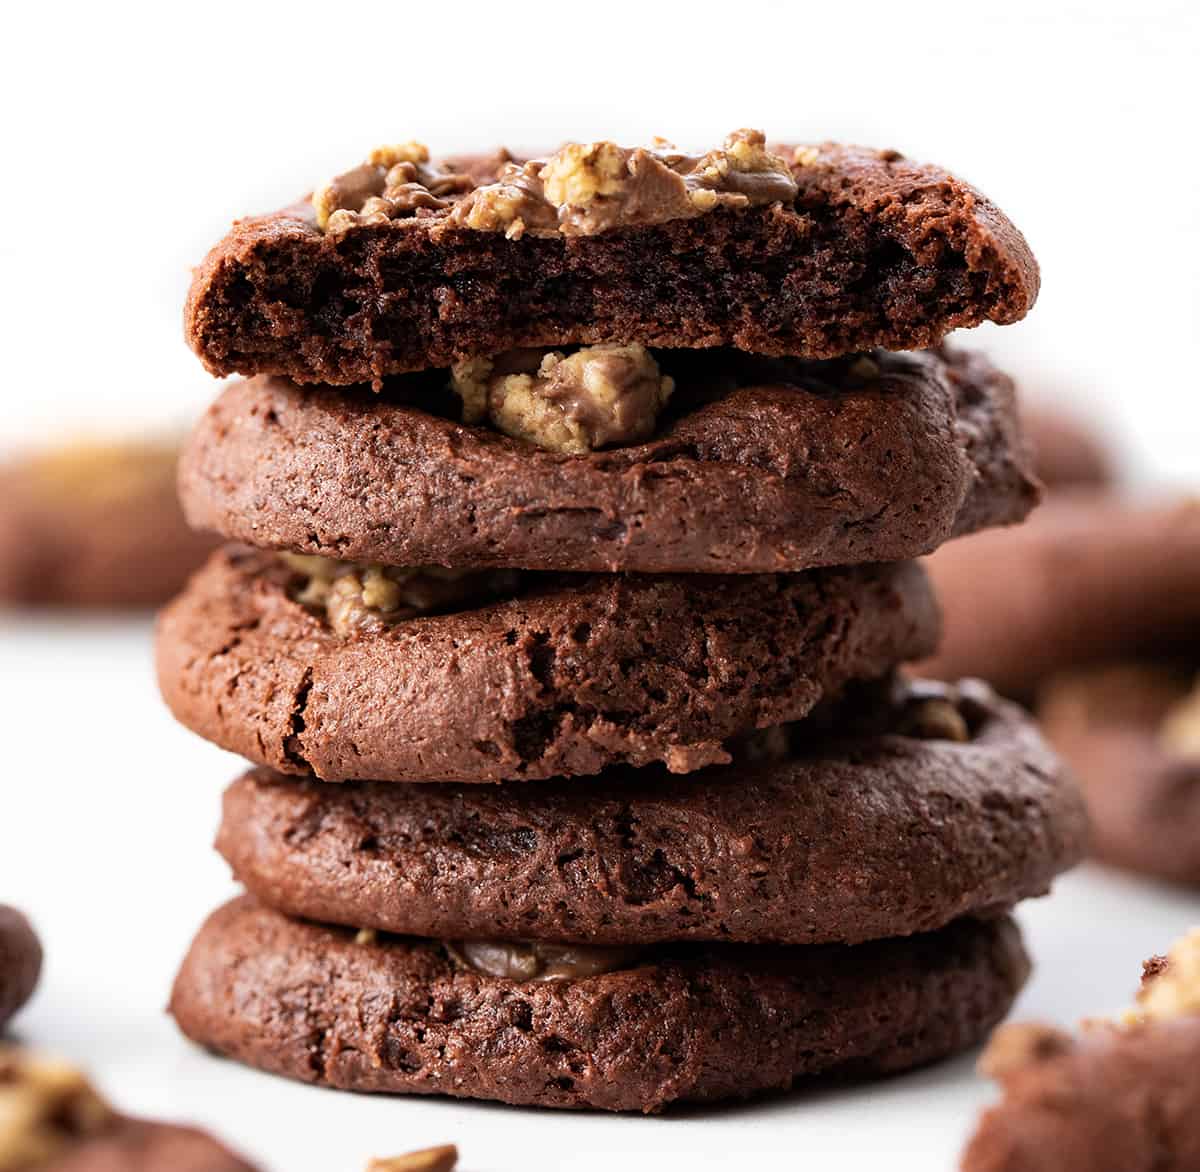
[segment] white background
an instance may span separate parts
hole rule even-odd
[[[382,141],[421,137],[437,151],[495,144],[538,146],[570,137],[668,138],[702,147],[738,125],[760,126],[775,138],[838,138],[891,147],[950,166],[994,197],[1026,233],[1043,264],[1043,297],[1027,323],[975,336],[1034,392],[1064,395],[1118,437],[1140,484],[1196,486],[1200,420],[1194,352],[1200,311],[1200,168],[1194,118],[1200,38],[1194,4],[907,3],[565,4],[306,4],[8,5],[1,30],[0,297],[5,385],[0,448],[47,436],[187,420],[217,389],[181,343],[179,318],[189,270],[235,215],[278,207]],[[6,732],[0,828],[0,895],[34,913],[50,950],[45,984],[20,1028],[28,1040],[79,1059],[130,1109],[206,1120],[279,1170],[358,1169],[368,1154],[457,1139],[470,1169],[612,1167],[727,1167],[730,1155],[782,1154],[765,1165],[876,1167],[948,1170],[987,1088],[963,1061],[878,1086],[665,1121],[567,1116],[455,1103],[371,1100],[294,1086],[206,1058],[183,1043],[161,1011],[174,967],[197,923],[230,889],[222,864],[208,849],[220,790],[238,764],[173,726],[155,699],[144,624],[10,618],[0,629],[0,707]],[[1040,966],[1021,1011],[1066,1020],[1125,1001],[1142,958],[1200,917],[1200,900],[1085,870],[1024,915]]]

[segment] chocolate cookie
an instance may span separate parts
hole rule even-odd
[[[1039,1024],[1009,1025],[998,1030],[980,1062],[982,1071],[1000,1081],[1005,1097],[985,1114],[961,1161],[962,1172],[1187,1172],[1200,1166],[1200,1080],[1196,1077],[1200,1048],[1200,934],[1194,933],[1177,944],[1170,956],[1148,960],[1137,1006],[1116,1023],[1089,1021],[1079,1035]]]
[[[254,1168],[207,1133],[192,1127],[137,1119],[118,1113],[101,1097],[80,1072],[63,1063],[9,1046],[0,1048],[0,1167],[9,1172],[146,1172],[255,1172]]]
[[[1038,477],[1047,488],[1054,490],[1100,489],[1111,486],[1116,479],[1113,455],[1103,437],[1086,422],[1063,408],[1037,400],[1023,402],[1020,411],[1021,421],[1034,455],[1034,466]]]
[[[419,143],[380,149],[364,164],[320,189],[314,201],[238,222],[196,270],[185,314],[187,340],[212,373],[283,374],[299,381],[345,385],[522,347],[610,341],[672,347],[732,346],[766,354],[826,358],[876,347],[903,351],[934,345],[953,328],[1021,319],[1035,301],[1038,269],[1023,237],[991,202],[941,169],[907,161],[897,153],[830,144],[763,151],[761,136],[741,132],[704,160],[602,144],[569,144],[543,165],[527,166],[508,153],[433,163]]]
[[[513,598],[460,604],[458,611],[366,625],[341,635],[342,612],[321,612],[300,602],[307,581],[272,554],[220,551],[161,616],[157,644],[159,684],[172,712],[185,726],[257,763],[291,774],[313,774],[326,779],[494,781],[596,773],[610,764],[663,762],[679,773],[730,760],[723,743],[730,737],[801,717],[852,680],[880,677],[898,661],[929,653],[937,637],[937,615],[925,579],[914,565],[823,570],[806,575],[698,576],[531,575],[520,579]]]
[[[1118,866],[1183,883],[1200,884],[1200,692],[1194,690],[1199,659],[1189,667],[1132,663],[1061,674],[1043,687],[1037,711],[1045,731],[1083,785],[1092,824],[1092,849],[1097,856]]]
[[[40,974],[43,956],[39,939],[25,916],[14,908],[0,904],[0,1031],[28,1000],[36,987]]]
[[[1027,974],[1027,963],[1012,921],[960,921],[934,934],[856,946],[769,947],[680,945],[646,955],[630,967],[577,980],[523,981],[487,976],[463,966],[442,943],[400,936],[364,942],[351,931],[294,921],[243,897],[219,909],[202,928],[175,982],[170,1011],[192,1040],[253,1066],[302,1080],[358,1091],[449,1094],[529,1105],[656,1111],[675,1101],[741,1097],[790,1086],[799,1077],[833,1071],[863,1075],[901,1070],[967,1048],[1004,1014]]]
[[[68,446],[15,460],[0,468],[0,603],[108,607],[154,607],[175,593],[214,547],[215,539],[189,529],[176,498],[175,474],[178,451],[173,444],[132,442]]]
[[[1025,517],[1038,495],[1017,423],[1012,383],[978,354],[942,349],[917,355],[882,354],[832,364],[766,360],[720,352],[659,354],[663,370],[674,373],[674,390],[656,435],[644,442],[567,457],[483,426],[464,425],[444,374],[390,379],[383,394],[300,389],[281,380],[261,379],[229,386],[195,429],[181,464],[180,489],[191,523],[258,546],[396,565],[720,573],[800,570],[816,566],[899,560],[929,552],[951,536]]]
[[[848,717],[841,732],[796,738],[791,759],[736,763],[676,779],[659,769],[610,771],[583,788],[555,782],[495,787],[361,783],[333,786],[253,770],[227,790],[217,845],[239,880],[265,904],[307,919],[423,936],[515,938],[617,945],[679,940],[791,943],[852,942],[933,930],[960,916],[1004,907],[1047,890],[1052,876],[1077,862],[1083,849],[1084,817],[1079,795],[1024,714],[975,682],[956,689],[908,689],[889,706],[883,730],[859,732]]]
[[[1075,494],[1050,500],[1024,527],[980,535],[945,547],[926,562],[943,609],[945,632],[937,655],[917,667],[919,673],[941,678],[978,674],[1006,694],[1028,699],[1048,676],[1062,669],[1135,657],[1145,659],[1161,652],[1175,658],[1200,644],[1200,503],[1188,501],[1144,504],[1124,502],[1102,494]]]

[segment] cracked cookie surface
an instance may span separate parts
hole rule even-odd
[[[192,1040],[249,1065],[312,1083],[365,1092],[443,1094],[549,1107],[655,1112],[674,1102],[739,1098],[788,1087],[800,1077],[836,1072],[864,1077],[901,1070],[950,1055],[975,1043],[1004,1015],[1029,970],[1013,921],[960,920],[937,933],[856,946],[773,947],[682,945],[642,960],[636,966],[577,981],[521,982],[463,971],[438,942],[389,935],[358,944],[354,931],[296,922],[243,897],[216,911],[203,926],[176,980],[169,1008]]]
[[[274,555],[234,549],[218,552],[161,616],[156,640],[160,689],[178,720],[212,741],[276,770],[331,779],[492,781],[593,774],[610,765],[661,762],[682,773],[729,759],[725,741],[756,729],[800,718],[852,680],[881,677],[899,661],[927,654],[937,636],[937,610],[920,570],[910,564],[823,570],[801,575],[682,576],[529,574],[515,595],[450,613],[418,616],[346,638],[295,598],[303,579]]]
[[[228,788],[217,845],[239,881],[264,902],[302,919],[445,939],[501,937],[617,946],[686,939],[756,943],[849,943],[937,929],[961,915],[990,913],[1047,890],[1052,876],[1079,861],[1086,824],[1080,796],[1027,717],[977,683],[964,684],[946,703],[962,721],[963,739],[944,722],[912,735],[908,709],[912,684],[882,702],[883,716],[860,720],[841,703],[817,732],[793,725],[790,754],[763,761],[734,752],[734,762],[677,778],[660,768],[612,770],[582,786],[556,780],[498,787],[380,783],[325,784],[253,770]]]

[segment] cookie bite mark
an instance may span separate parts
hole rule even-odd
[[[472,359],[452,367],[451,386],[463,402],[463,422],[476,423],[486,418],[504,434],[529,441],[546,450],[579,456],[598,448],[641,442],[653,435],[658,417],[674,390],[674,380],[661,374],[656,359],[644,346],[601,344],[566,354],[559,352],[517,351],[491,359]]]
[[[756,131],[733,134],[721,148],[693,157],[661,144],[632,149],[605,142],[569,145],[543,161],[514,158],[506,151],[434,162],[417,143],[389,149],[323,187],[316,196],[270,214],[239,220],[196,271],[185,316],[189,340],[211,372],[285,375],[306,383],[381,385],[387,375],[434,368],[527,346],[549,348],[607,343],[708,349],[724,345],[755,353],[825,359],[872,349],[911,350],[935,345],[953,328],[1022,318],[1037,296],[1038,268],[1022,236],[988,200],[950,174],[885,152],[828,143],[806,149],[768,148]]]

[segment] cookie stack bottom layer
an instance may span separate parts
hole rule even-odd
[[[1018,935],[1003,909],[1047,889],[1053,875],[1079,858],[1085,826],[1078,796],[1025,716],[975,683],[952,689],[913,685],[866,689],[772,739],[776,756],[675,777],[660,767],[610,770],[597,778],[500,786],[316,782],[253,770],[227,791],[218,847],[252,894],[222,908],[205,924],[177,980],[171,1008],[185,1033],[206,1046],[266,1070],[350,1090],[450,1094],[532,1105],[654,1111],[674,1101],[743,1097],[831,1070],[862,1075],[899,1070],[953,1053],[978,1041],[1003,1016],[1028,971]]]
[[[798,1077],[831,1071],[877,1075],[924,1063],[971,1046],[1002,1018],[1027,974],[1027,962],[1013,922],[963,920],[936,933],[852,947],[677,946],[636,966],[580,980],[518,982],[460,970],[445,946],[429,940],[393,936],[361,944],[353,931],[295,921],[244,896],[220,908],[201,929],[177,981],[170,1008],[191,1038],[255,1067],[302,1080],[360,1092],[439,1093],[526,1105],[655,1111],[674,1101],[740,1097],[791,1085]]]

